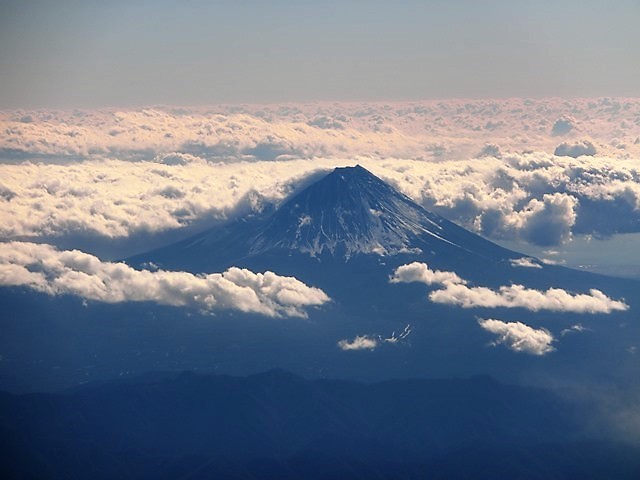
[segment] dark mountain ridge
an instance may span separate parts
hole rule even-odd
[[[0,393],[0,433],[3,444],[13,447],[2,463],[3,478],[28,478],[27,472],[38,478],[210,478],[221,474],[226,478],[328,478],[337,474],[342,478],[422,478],[433,469],[450,473],[449,478],[466,478],[476,468],[473,461],[462,467],[466,461],[483,451],[485,474],[502,472],[527,478],[545,478],[549,471],[566,472],[558,478],[579,478],[565,473],[586,474],[601,461],[611,470],[623,459],[627,479],[640,468],[639,456],[633,462],[621,447],[614,455],[602,453],[612,446],[606,438],[592,438],[580,421],[587,407],[570,403],[548,391],[501,384],[487,377],[443,380],[400,380],[369,384],[330,380],[307,380],[283,371],[272,371],[246,377],[198,375],[192,373],[156,375],[83,387],[63,394],[14,396]],[[520,462],[504,463],[505,452],[511,452]],[[578,468],[573,463],[576,456],[588,458]],[[569,452],[566,457],[555,458],[553,451]],[[599,455],[588,457],[598,447]],[[522,455],[535,450],[535,455]]]

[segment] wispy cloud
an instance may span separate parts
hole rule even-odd
[[[542,268],[542,265],[536,261],[536,259],[529,257],[520,257],[522,258],[512,259],[510,262],[513,267],[534,268]]]
[[[393,345],[404,342],[412,332],[411,325],[406,325],[404,329],[397,335],[395,331],[388,337],[373,334],[359,335],[351,339],[341,339],[337,344],[340,349],[344,351],[361,350],[374,350],[380,346],[386,344],[391,344]]]
[[[561,330],[560,335],[563,336],[568,335],[566,334],[581,333],[590,330],[582,325],[583,324],[577,323],[579,324],[575,324],[568,328]]]
[[[94,256],[76,250],[60,251],[49,245],[20,242],[0,243],[0,286],[23,286],[51,295],[71,294],[90,300],[111,303],[144,301],[173,306],[183,306],[209,311],[229,309],[275,317],[288,316],[303,317],[307,315],[305,309],[326,304],[330,300],[322,290],[308,286],[295,278],[279,276],[272,272],[254,273],[248,270],[233,267],[222,273],[199,275],[177,271],[158,271],[136,270],[123,263],[104,262]]]

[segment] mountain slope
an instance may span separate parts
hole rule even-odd
[[[223,228],[218,227],[164,248],[131,258],[127,262],[138,265],[150,262],[168,269],[176,268],[203,269],[266,255],[288,255],[301,254],[312,258],[349,260],[358,255],[393,256],[401,254],[417,257],[422,255],[447,257],[451,259],[474,257],[495,261],[519,257],[516,253],[504,249],[426,210],[407,197],[360,166],[337,169],[291,198],[266,218],[251,222],[239,220]]]

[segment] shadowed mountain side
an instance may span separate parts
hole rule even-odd
[[[209,478],[222,475],[226,478],[325,478],[338,474],[342,478],[415,478],[434,471],[450,473],[449,479],[467,477],[478,464],[491,473],[521,474],[520,478],[541,478],[553,471],[584,472],[586,467],[599,466],[607,472],[639,473],[640,459],[632,457],[633,447],[622,447],[586,435],[581,420],[587,411],[544,390],[503,385],[485,376],[461,380],[398,380],[372,384],[323,380],[309,381],[282,371],[273,371],[244,378],[187,374],[152,374],[130,380],[88,386],[59,395],[0,395],[0,433],[3,444],[12,446],[2,461],[3,478],[172,478]],[[505,453],[513,452],[514,460],[505,463]],[[578,469],[573,462],[580,457],[584,463]]]

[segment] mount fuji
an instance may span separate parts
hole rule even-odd
[[[395,257],[440,259],[452,263],[474,259],[481,261],[499,262],[523,256],[502,248],[425,209],[362,167],[358,166],[337,168],[287,201],[267,217],[252,220],[241,219],[223,228],[214,228],[175,244],[129,259],[128,263],[139,265],[152,263],[167,269],[186,269],[192,271],[204,271],[242,263],[253,263],[261,257],[309,257],[321,262],[346,263],[359,256],[368,256],[372,259]]]
[[[640,347],[637,317],[639,282],[608,277],[548,264],[501,247],[425,209],[360,166],[334,169],[267,213],[238,219],[175,243],[125,260],[136,269],[188,272],[201,276],[235,267],[293,277],[307,285],[321,289],[331,301],[307,310],[307,318],[268,318],[261,314],[229,310],[201,311],[193,307],[170,307],[151,302],[127,301],[112,303],[88,302],[70,295],[53,296],[18,287],[0,289],[0,298],[6,310],[0,351],[13,360],[0,362],[0,384],[12,390],[57,389],[87,381],[154,371],[192,370],[244,375],[279,367],[308,378],[322,377],[371,380],[414,377],[430,378],[489,374],[499,380],[539,385],[583,379],[592,383],[640,378],[639,366],[633,354]],[[419,269],[427,276],[406,282],[397,277],[400,268]],[[15,349],[15,345],[30,345],[29,352],[37,352],[37,360]]]

